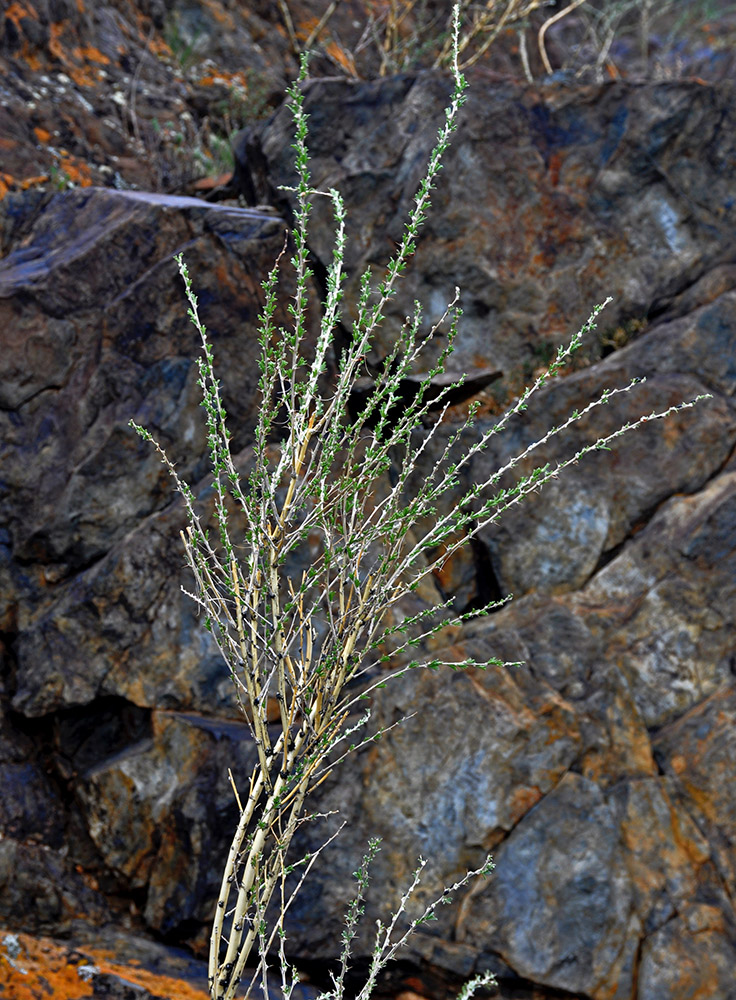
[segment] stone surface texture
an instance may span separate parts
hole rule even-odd
[[[420,903],[493,853],[496,868],[414,936],[396,992],[440,996],[454,981],[490,967],[499,976],[498,996],[598,1000],[732,1000],[736,940],[736,208],[736,87],[729,81],[530,85],[477,74],[437,187],[435,205],[368,364],[380,362],[415,298],[433,324],[459,285],[464,313],[452,369],[472,376],[414,471],[420,482],[475,398],[482,406],[460,443],[471,445],[604,297],[613,298],[567,374],[551,383],[464,471],[461,488],[483,479],[605,390],[647,379],[534,452],[533,463],[559,462],[625,422],[707,392],[699,406],[620,438],[611,451],[593,452],[445,565],[421,595],[466,610],[513,591],[514,603],[423,642],[422,657],[502,659],[520,666],[410,672],[375,695],[372,725],[397,727],[341,765],[320,790],[317,806],[348,821],[288,915],[290,950],[298,961],[336,958],[344,908],[368,836],[383,837],[358,955],[369,954],[375,919],[390,914],[420,855],[429,859]],[[101,34],[94,94],[141,68],[140,114],[171,79],[141,59],[141,24],[164,25],[168,5],[122,3],[81,14],[84,4],[13,4],[0,50],[14,98],[1,113],[8,194],[0,204],[0,911],[0,988],[36,996],[27,970],[45,961],[69,996],[199,997],[198,985],[132,977],[129,965],[93,953],[95,935],[123,928],[204,953],[214,898],[237,811],[227,773],[244,786],[255,755],[223,665],[185,595],[179,533],[186,521],[166,470],[127,425],[142,422],[165,446],[205,512],[212,504],[197,383],[197,334],[188,322],[173,253],[184,252],[212,340],[239,467],[250,466],[257,406],[257,320],[264,276],[283,246],[291,219],[289,114],[283,107],[247,135],[250,160],[238,167],[263,206],[93,185],[60,191],[21,182],[50,163],[42,148],[31,165],[28,128],[64,127]],[[370,82],[322,80],[306,85],[315,186],[341,188],[349,210],[345,336],[362,269],[379,274],[398,239],[449,91],[445,75],[421,72]],[[202,37],[223,71],[236,72],[241,40],[253,68],[278,90],[292,68],[286,36],[269,29],[267,6],[202,4]],[[150,188],[158,165],[113,143],[99,109],[74,118],[79,156],[98,118],[100,162]],[[52,65],[54,38],[70,61],[58,99],[38,103],[31,121],[23,95]],[[333,248],[325,198],[314,209],[315,302]],[[331,816],[300,831],[301,850],[315,850],[337,818]],[[291,286],[286,276],[278,322],[285,323]],[[309,317],[311,345],[319,322],[317,304]],[[432,367],[431,348],[415,374]]]

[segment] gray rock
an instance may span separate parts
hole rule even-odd
[[[675,996],[680,997],[701,995],[711,997],[715,1000],[728,1000],[733,994],[732,971],[736,953],[732,935],[719,908],[705,904],[686,905],[683,911],[645,942],[642,952],[637,995],[637,1000],[667,1000]]]
[[[736,693],[731,686],[719,690],[668,726],[664,727],[654,740],[654,752],[661,767],[670,778],[674,795],[695,821],[709,842],[721,878],[731,894],[736,886],[736,863],[733,858],[736,841],[736,798],[730,776],[734,751],[734,721],[736,714]]]
[[[5,927],[25,927],[31,932],[65,934],[82,929],[90,924],[101,925],[113,918],[107,899],[76,870],[75,862],[61,852],[40,844],[25,843],[4,836],[0,841],[0,919]]]
[[[225,856],[237,818],[237,808],[227,774],[231,767],[241,787],[255,762],[255,751],[245,724],[210,717],[158,712],[152,718],[152,736],[103,761],[84,774],[78,784],[81,812],[105,864],[127,890],[142,890],[145,897],[144,915],[148,925],[170,935],[187,922],[207,920],[222,876],[212,859]]]
[[[624,866],[615,817],[596,784],[575,774],[567,774],[550,794],[528,812],[497,852],[495,872],[488,886],[471,902],[464,937],[477,946],[489,946],[500,953],[505,961],[526,978],[566,990],[597,994],[596,984],[602,981],[610,983],[619,971],[623,957],[632,950],[631,931],[632,887]],[[545,916],[553,899],[555,919],[551,921]],[[621,983],[621,996],[626,996],[626,985]]]
[[[431,215],[420,237],[414,262],[386,311],[389,319],[374,348],[381,358],[416,299],[423,304],[426,329],[441,315],[456,286],[462,290],[463,332],[454,358],[458,368],[467,372],[492,364],[516,387],[583,323],[595,302],[613,297],[588,356],[599,357],[617,331],[640,327],[713,268],[728,260],[734,246],[732,180],[723,165],[733,153],[733,85],[708,89],[693,82],[643,86],[620,83],[564,89],[507,84],[471,88],[457,135],[444,161]],[[392,246],[397,245],[449,94],[451,81],[429,74],[366,83],[315,80],[307,90],[313,181],[318,188],[339,187],[348,206],[348,267],[346,314],[349,320],[361,271],[379,272]],[[284,107],[264,128],[261,144],[271,188],[292,183],[289,112]],[[314,208],[313,248],[325,265],[332,254],[328,199],[319,199]],[[429,349],[422,364],[425,371],[441,341]]]
[[[488,962],[511,983],[598,1000],[727,995],[734,946],[733,680],[735,500],[733,189],[733,86],[619,84],[582,88],[489,87],[473,95],[437,192],[437,206],[369,362],[378,366],[413,298],[423,300],[431,323],[457,284],[463,287],[465,313],[454,368],[466,371],[482,412],[466,443],[494,424],[505,402],[606,293],[618,299],[574,371],[554,383],[468,469],[464,485],[487,475],[605,388],[646,376],[647,383],[575,426],[567,445],[552,437],[538,458],[557,463],[626,420],[708,390],[711,401],[622,440],[613,453],[595,453],[437,574],[410,608],[446,595],[465,608],[514,589],[518,602],[422,644],[421,656],[524,661],[524,666],[432,674],[413,671],[374,699],[374,725],[418,713],[336,771],[313,804],[319,812],[339,808],[350,823],[288,915],[294,956],[334,958],[355,868],[370,834],[384,836],[358,953],[369,954],[375,919],[389,914],[420,853],[432,856],[418,906],[493,850],[498,868],[418,936],[408,956],[462,976]],[[3,673],[0,766],[8,791],[0,814],[10,834],[0,845],[3,920],[20,927],[35,891],[40,930],[69,932],[81,911],[102,923],[117,897],[133,892],[150,931],[202,945],[235,811],[226,768],[244,785],[254,754],[216,653],[180,588],[182,511],[156,458],[126,427],[130,416],[153,429],[205,509],[212,503],[196,391],[196,335],[188,325],[171,253],[184,249],[212,338],[240,466],[247,470],[258,403],[256,315],[260,281],[283,244],[284,225],[271,215],[174,199],[85,189],[30,203],[0,229],[11,250],[0,264],[2,501],[0,576]],[[447,79],[423,74],[364,85],[322,82],[308,89],[315,183],[342,185],[352,226],[346,317],[361,267],[378,268],[397,239],[447,94]],[[288,180],[286,111],[263,129],[264,191]],[[415,473],[425,477],[468,403],[458,398]],[[332,251],[323,199],[317,200],[312,250],[324,265]],[[332,819],[299,831],[303,851],[320,844]],[[484,376],[501,369],[505,378],[484,386]],[[68,858],[56,849],[60,822]]]

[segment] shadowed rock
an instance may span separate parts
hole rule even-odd
[[[453,369],[468,376],[457,403],[477,394],[482,412],[460,443],[472,444],[497,421],[502,406],[606,293],[617,297],[577,370],[554,383],[464,470],[461,490],[486,476],[603,390],[646,376],[647,382],[540,449],[539,462],[557,462],[637,416],[707,391],[710,401],[621,440],[612,453],[594,453],[500,525],[485,528],[473,557],[453,561],[415,599],[415,609],[443,594],[476,607],[493,588],[520,596],[516,604],[424,642],[418,653],[450,660],[496,656],[523,666],[434,674],[413,671],[375,697],[374,725],[417,714],[336,771],[314,805],[352,821],[288,915],[294,956],[334,959],[355,870],[369,835],[384,836],[359,954],[370,953],[375,917],[388,915],[420,852],[431,856],[425,899],[494,850],[497,872],[417,937],[409,956],[459,976],[490,965],[511,986],[601,1000],[727,995],[734,950],[733,636],[736,623],[734,337],[733,87],[618,85],[574,89],[493,86],[474,94],[437,190],[438,201],[367,366],[386,356],[414,297],[434,323],[458,283],[466,298]],[[196,381],[196,334],[189,325],[172,253],[184,251],[212,338],[239,467],[249,469],[258,406],[257,319],[262,279],[283,245],[286,225],[263,212],[90,189],[8,204],[2,231],[12,250],[0,264],[0,431],[2,442],[0,565],[4,716],[0,759],[4,920],[18,926],[34,885],[42,897],[37,930],[70,932],[81,914],[102,923],[121,896],[133,895],[141,927],[202,946],[235,812],[226,767],[244,782],[254,752],[213,644],[181,589],[183,512],[155,455],[127,429],[131,417],[153,430],[206,511],[212,504]],[[315,184],[342,186],[352,229],[345,322],[362,267],[377,270],[395,245],[448,92],[442,77],[422,75],[369,84],[321,83],[308,88]],[[260,135],[267,187],[289,182],[286,112],[280,112]],[[436,430],[414,473],[421,482],[459,425],[459,406]],[[330,226],[319,198],[311,250],[324,267],[332,255]],[[409,404],[433,359],[431,349],[401,386],[402,406]],[[298,834],[304,851],[320,844],[328,827],[312,824]],[[374,381],[360,385],[353,405],[365,406]],[[445,497],[440,517],[459,501],[457,493]]]

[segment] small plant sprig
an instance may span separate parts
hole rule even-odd
[[[341,306],[346,216],[339,192],[329,191],[336,224],[335,250],[328,269],[321,321],[312,354],[306,357],[311,279],[307,231],[313,198],[325,194],[312,189],[307,148],[307,118],[301,86],[308,63],[289,93],[295,130],[296,208],[291,262],[296,278],[289,327],[277,327],[278,282],[283,253],[264,282],[265,301],[260,319],[260,409],[255,433],[254,464],[245,484],[231,453],[231,437],[207,333],[185,261],[176,257],[189,304],[189,317],[200,334],[203,352],[198,362],[214,487],[217,540],[209,536],[191,490],[147,429],[132,424],[158,451],[182,496],[189,524],[181,539],[195,585],[191,593],[227,665],[258,752],[221,881],[210,940],[209,981],[212,1000],[233,1000],[252,952],[258,953],[266,991],[267,953],[278,935],[283,959],[284,878],[295,867],[287,860],[294,835],[305,818],[306,797],[356,744],[347,742],[369,715],[354,721],[357,706],[392,675],[376,671],[387,658],[385,643],[400,634],[399,652],[415,646],[447,624],[458,624],[505,602],[490,602],[485,608],[430,624],[438,609],[426,609],[396,624],[389,613],[464,543],[593,449],[605,449],[627,431],[694,405],[698,399],[639,417],[555,465],[543,464],[504,489],[499,484],[549,440],[636,383],[605,391],[481,481],[464,490],[446,514],[437,515],[441,499],[458,491],[462,471],[551,378],[556,377],[594,324],[601,306],[510,409],[457,458],[462,433],[474,423],[477,404],[448,439],[414,496],[407,497],[409,479],[447,412],[451,386],[432,394],[433,377],[445,374],[459,323],[458,292],[432,334],[445,322],[449,328],[447,344],[410,403],[401,403],[400,382],[409,374],[424,345],[419,304],[402,328],[361,414],[351,418],[348,404],[398,281],[412,254],[463,102],[466,83],[458,67],[459,25],[457,7],[453,23],[453,93],[399,246],[377,286],[364,274],[350,341],[337,360],[337,373],[331,380],[330,363]],[[368,981],[359,1000],[367,1000],[378,973],[420,921],[396,939],[397,920],[418,882],[418,871],[393,920],[379,931]],[[299,579],[289,576],[287,559],[317,538],[320,549]],[[432,661],[411,660],[392,676],[417,667],[505,665],[499,660]],[[360,892],[348,915],[342,955],[346,964],[362,900]],[[341,1000],[345,965],[330,994]],[[270,725],[267,710],[275,699],[279,724]],[[278,448],[271,443],[282,422],[286,433]],[[377,845],[370,846],[363,882]],[[242,525],[234,535],[232,507]]]
[[[455,893],[477,878],[487,878],[495,867],[489,855],[480,868],[468,872],[428,904],[418,916],[407,920],[402,932],[398,927],[420,883],[427,861],[420,858],[409,885],[387,924],[377,920],[375,939],[366,981],[356,996],[356,1000],[370,1000],[380,974],[406,944],[419,926],[436,919],[436,909],[451,902]],[[370,867],[380,850],[381,838],[372,838],[359,868],[353,875],[358,885],[355,895],[347,906],[338,973],[332,975],[333,988],[321,994],[321,1000],[344,1000],[345,980],[348,969],[352,943],[356,936],[358,924],[364,913],[364,902],[369,880]],[[466,982],[457,1000],[468,1000],[478,989],[495,984],[495,977],[487,971]]]

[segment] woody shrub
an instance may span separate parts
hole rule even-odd
[[[258,756],[253,773],[237,778],[240,815],[223,872],[210,941],[209,976],[212,1000],[232,1000],[250,966],[267,991],[271,956],[280,954],[280,987],[288,996],[295,982],[285,958],[284,915],[312,869],[315,857],[295,859],[290,851],[296,830],[308,817],[308,795],[341,759],[378,735],[370,730],[369,695],[397,674],[416,669],[487,667],[471,659],[459,663],[404,656],[441,628],[489,611],[500,602],[437,622],[437,616],[450,602],[403,617],[391,613],[466,542],[592,450],[607,449],[627,431],[696,403],[696,399],[628,422],[556,464],[541,464],[509,481],[546,443],[637,383],[606,390],[479,482],[460,490],[461,478],[471,460],[527,406],[529,398],[560,373],[595,322],[600,306],[566,347],[561,348],[510,408],[468,446],[465,431],[475,423],[477,402],[439,446],[435,436],[449,407],[452,386],[443,381],[461,318],[457,294],[431,332],[446,331],[447,343],[409,401],[402,399],[402,381],[412,374],[425,346],[419,303],[405,322],[358,415],[348,407],[383,317],[414,249],[463,101],[465,81],[458,67],[458,17],[455,13],[452,72],[455,87],[399,246],[377,284],[364,274],[349,341],[339,351],[335,335],[341,315],[346,213],[338,191],[318,192],[311,184],[302,88],[307,62],[289,94],[295,134],[296,208],[290,264],[296,278],[288,328],[274,323],[283,253],[266,279],[260,325],[260,410],[255,432],[254,463],[246,477],[236,467],[213,353],[185,261],[178,257],[192,321],[201,336],[202,354],[198,362],[215,500],[215,531],[210,534],[188,485],[146,428],[132,426],[158,449],[183,500],[188,522],[182,545],[195,584],[189,591],[226,663]],[[328,197],[335,213],[335,239],[316,345],[307,358],[307,317],[310,307],[309,220],[314,198]],[[370,968],[359,1000],[368,1000],[380,971],[417,926],[468,879],[491,871],[490,859],[416,916],[407,917],[424,861],[387,925],[378,925]],[[357,874],[357,892],[348,910],[342,941],[335,943],[341,966],[326,996],[341,1000],[376,843],[372,840]],[[436,446],[436,460],[419,487],[407,488],[420,455]],[[299,576],[289,569],[309,540],[313,556]],[[388,643],[404,664],[392,674]],[[485,975],[468,984],[468,993],[492,979]],[[276,705],[277,723],[268,720],[269,707]],[[443,497],[455,502],[441,514]]]

